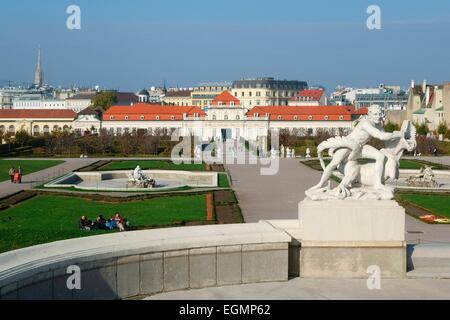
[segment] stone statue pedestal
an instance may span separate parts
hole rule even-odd
[[[300,253],[300,277],[369,277],[368,266],[379,266],[382,277],[403,277],[406,273],[405,213],[402,207],[392,200],[338,200],[316,201],[306,199],[299,203],[299,233],[301,246]]]

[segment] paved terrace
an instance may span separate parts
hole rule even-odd
[[[411,299],[415,300],[440,299],[450,299],[450,279],[381,279],[381,290],[368,290],[365,279],[314,279],[296,278],[286,282],[274,282],[218,287],[193,290],[162,293],[144,299],[151,300],[240,300],[244,299],[249,300],[370,300],[382,299],[388,300]]]

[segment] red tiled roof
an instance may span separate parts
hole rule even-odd
[[[352,120],[352,116],[360,113],[356,112],[353,106],[256,106],[247,112],[247,117],[254,117],[256,112],[260,117],[264,117],[269,114],[269,120],[289,120],[308,121],[315,120],[319,121],[324,120],[334,121],[343,120]]]
[[[73,119],[76,117],[76,113],[74,111],[67,109],[0,109],[0,118],[15,119]]]
[[[197,113],[199,117],[205,117],[206,113],[198,107],[192,106],[163,106],[159,104],[138,103],[128,106],[111,106],[103,115],[103,121],[118,121],[125,120],[126,116],[128,121],[157,120],[157,116],[159,116],[159,120],[183,120],[183,115],[192,116]]]
[[[222,105],[230,105],[230,102],[234,102],[234,106],[235,104],[236,106],[240,104],[240,100],[235,97],[228,91],[224,91],[218,95],[212,100],[211,105],[219,105],[219,101],[220,103],[221,101]]]
[[[324,94],[324,90],[320,89],[305,89],[307,90],[302,90],[297,93],[296,96],[292,97],[291,100],[301,100],[301,98],[305,98],[308,97],[313,101],[319,101],[323,94]]]
[[[366,108],[360,108],[356,110],[353,113],[357,115],[366,115],[368,113],[368,109]]]
[[[117,99],[117,103],[118,105],[128,103],[137,103],[139,100],[139,98],[135,93],[131,92],[118,92],[116,93]]]

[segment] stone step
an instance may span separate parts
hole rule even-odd
[[[415,245],[407,245],[407,266],[409,271],[420,272],[420,270],[424,270],[427,272],[431,272],[433,269],[440,273],[446,270],[450,271],[450,244],[419,244]]]
[[[429,268],[424,267],[422,268],[418,268],[414,270],[407,272],[407,277],[410,278],[435,279],[450,279],[450,267],[444,268],[439,268],[435,267]]]

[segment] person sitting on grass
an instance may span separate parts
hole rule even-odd
[[[105,225],[106,229],[111,230],[115,229],[117,227],[116,222],[113,218],[110,219],[105,222]]]
[[[79,226],[80,230],[91,230],[92,225],[92,221],[90,220],[88,220],[87,216],[81,216],[79,223]]]
[[[113,218],[116,223],[116,225],[120,232],[121,231],[125,231],[125,229],[124,224],[125,226],[125,221],[123,217],[117,212],[116,211],[114,218]]]
[[[106,224],[106,219],[102,216],[104,215],[99,215],[96,220],[97,221],[93,222],[93,227],[94,229],[103,230],[107,229]]]

